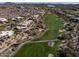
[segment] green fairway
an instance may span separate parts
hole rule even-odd
[[[61,21],[58,19],[56,14],[48,14],[50,15],[46,15],[44,19],[45,23],[48,28],[48,31],[40,38],[35,40],[51,40],[54,39],[52,40],[56,39],[56,38],[59,34],[59,29],[61,29],[63,24],[62,21]]]
[[[20,49],[16,55],[18,57],[42,57],[47,56],[45,57],[49,56],[47,55],[51,53],[55,55],[56,57],[57,51],[57,45],[60,43],[55,42],[57,43],[53,46],[56,48],[53,48],[49,47],[47,42],[43,42],[45,43],[30,43],[25,45]]]
[[[56,56],[57,50],[57,46],[59,43],[60,42],[55,42],[55,44],[53,48],[49,47],[47,43],[48,42],[43,42],[45,43],[28,43],[26,44],[22,47],[21,48],[16,54],[15,56],[28,56],[29,57],[30,56],[35,57],[33,56],[38,56],[36,57],[41,56],[41,57],[44,56],[48,56],[49,53],[55,54],[53,55]],[[34,40],[55,40],[60,33],[59,34],[59,29],[61,29],[63,24],[57,17],[57,15],[53,14],[49,14],[48,16],[47,14],[44,18],[45,24],[47,25],[48,29],[46,33],[41,37],[37,39]]]

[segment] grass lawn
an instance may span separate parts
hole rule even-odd
[[[29,57],[30,56],[35,57],[33,56],[38,56],[36,57],[40,56],[43,57],[41,56],[45,57],[43,56],[48,56],[49,52],[50,53],[54,54],[55,57],[57,53],[57,45],[61,42],[55,42],[55,44],[53,48],[49,47],[47,44],[47,42],[43,43],[30,43],[26,44],[17,52],[15,56],[20,56],[18,57],[23,56],[23,57],[28,56]],[[48,14],[50,15],[46,15],[44,18],[44,20],[48,28],[48,31],[41,37],[37,39],[34,40],[52,40],[56,39],[56,38],[60,33],[59,34],[59,29],[61,29],[63,24],[59,19],[58,19],[56,14]]]

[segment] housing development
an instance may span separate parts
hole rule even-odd
[[[0,57],[78,57],[79,55],[79,5],[77,4],[50,4],[52,5],[48,4],[35,4],[19,3],[21,4],[17,3],[2,3],[4,4],[0,4]]]

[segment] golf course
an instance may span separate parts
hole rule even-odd
[[[57,52],[58,46],[56,46],[60,44],[60,41],[58,40],[54,42],[54,46],[53,47],[49,47],[48,45],[48,41],[44,42],[32,43],[27,43],[21,47],[17,53],[14,55],[17,57],[45,57],[46,56],[47,58],[48,54],[54,54],[52,55],[57,56]],[[35,40],[39,41],[46,40],[56,40],[56,39],[60,33],[59,30],[62,29],[63,25],[63,23],[58,17],[56,14],[47,14],[49,15],[45,15],[43,20],[44,20],[45,23],[48,29],[44,34],[44,35],[39,38],[34,39],[33,42]]]

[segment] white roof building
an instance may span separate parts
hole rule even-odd
[[[0,37],[7,36],[5,35],[12,36],[14,33],[14,31],[1,31],[0,33]]]
[[[24,18],[19,16],[16,18],[20,19]]]
[[[6,22],[9,21],[5,18],[1,18],[0,16],[0,22]]]

